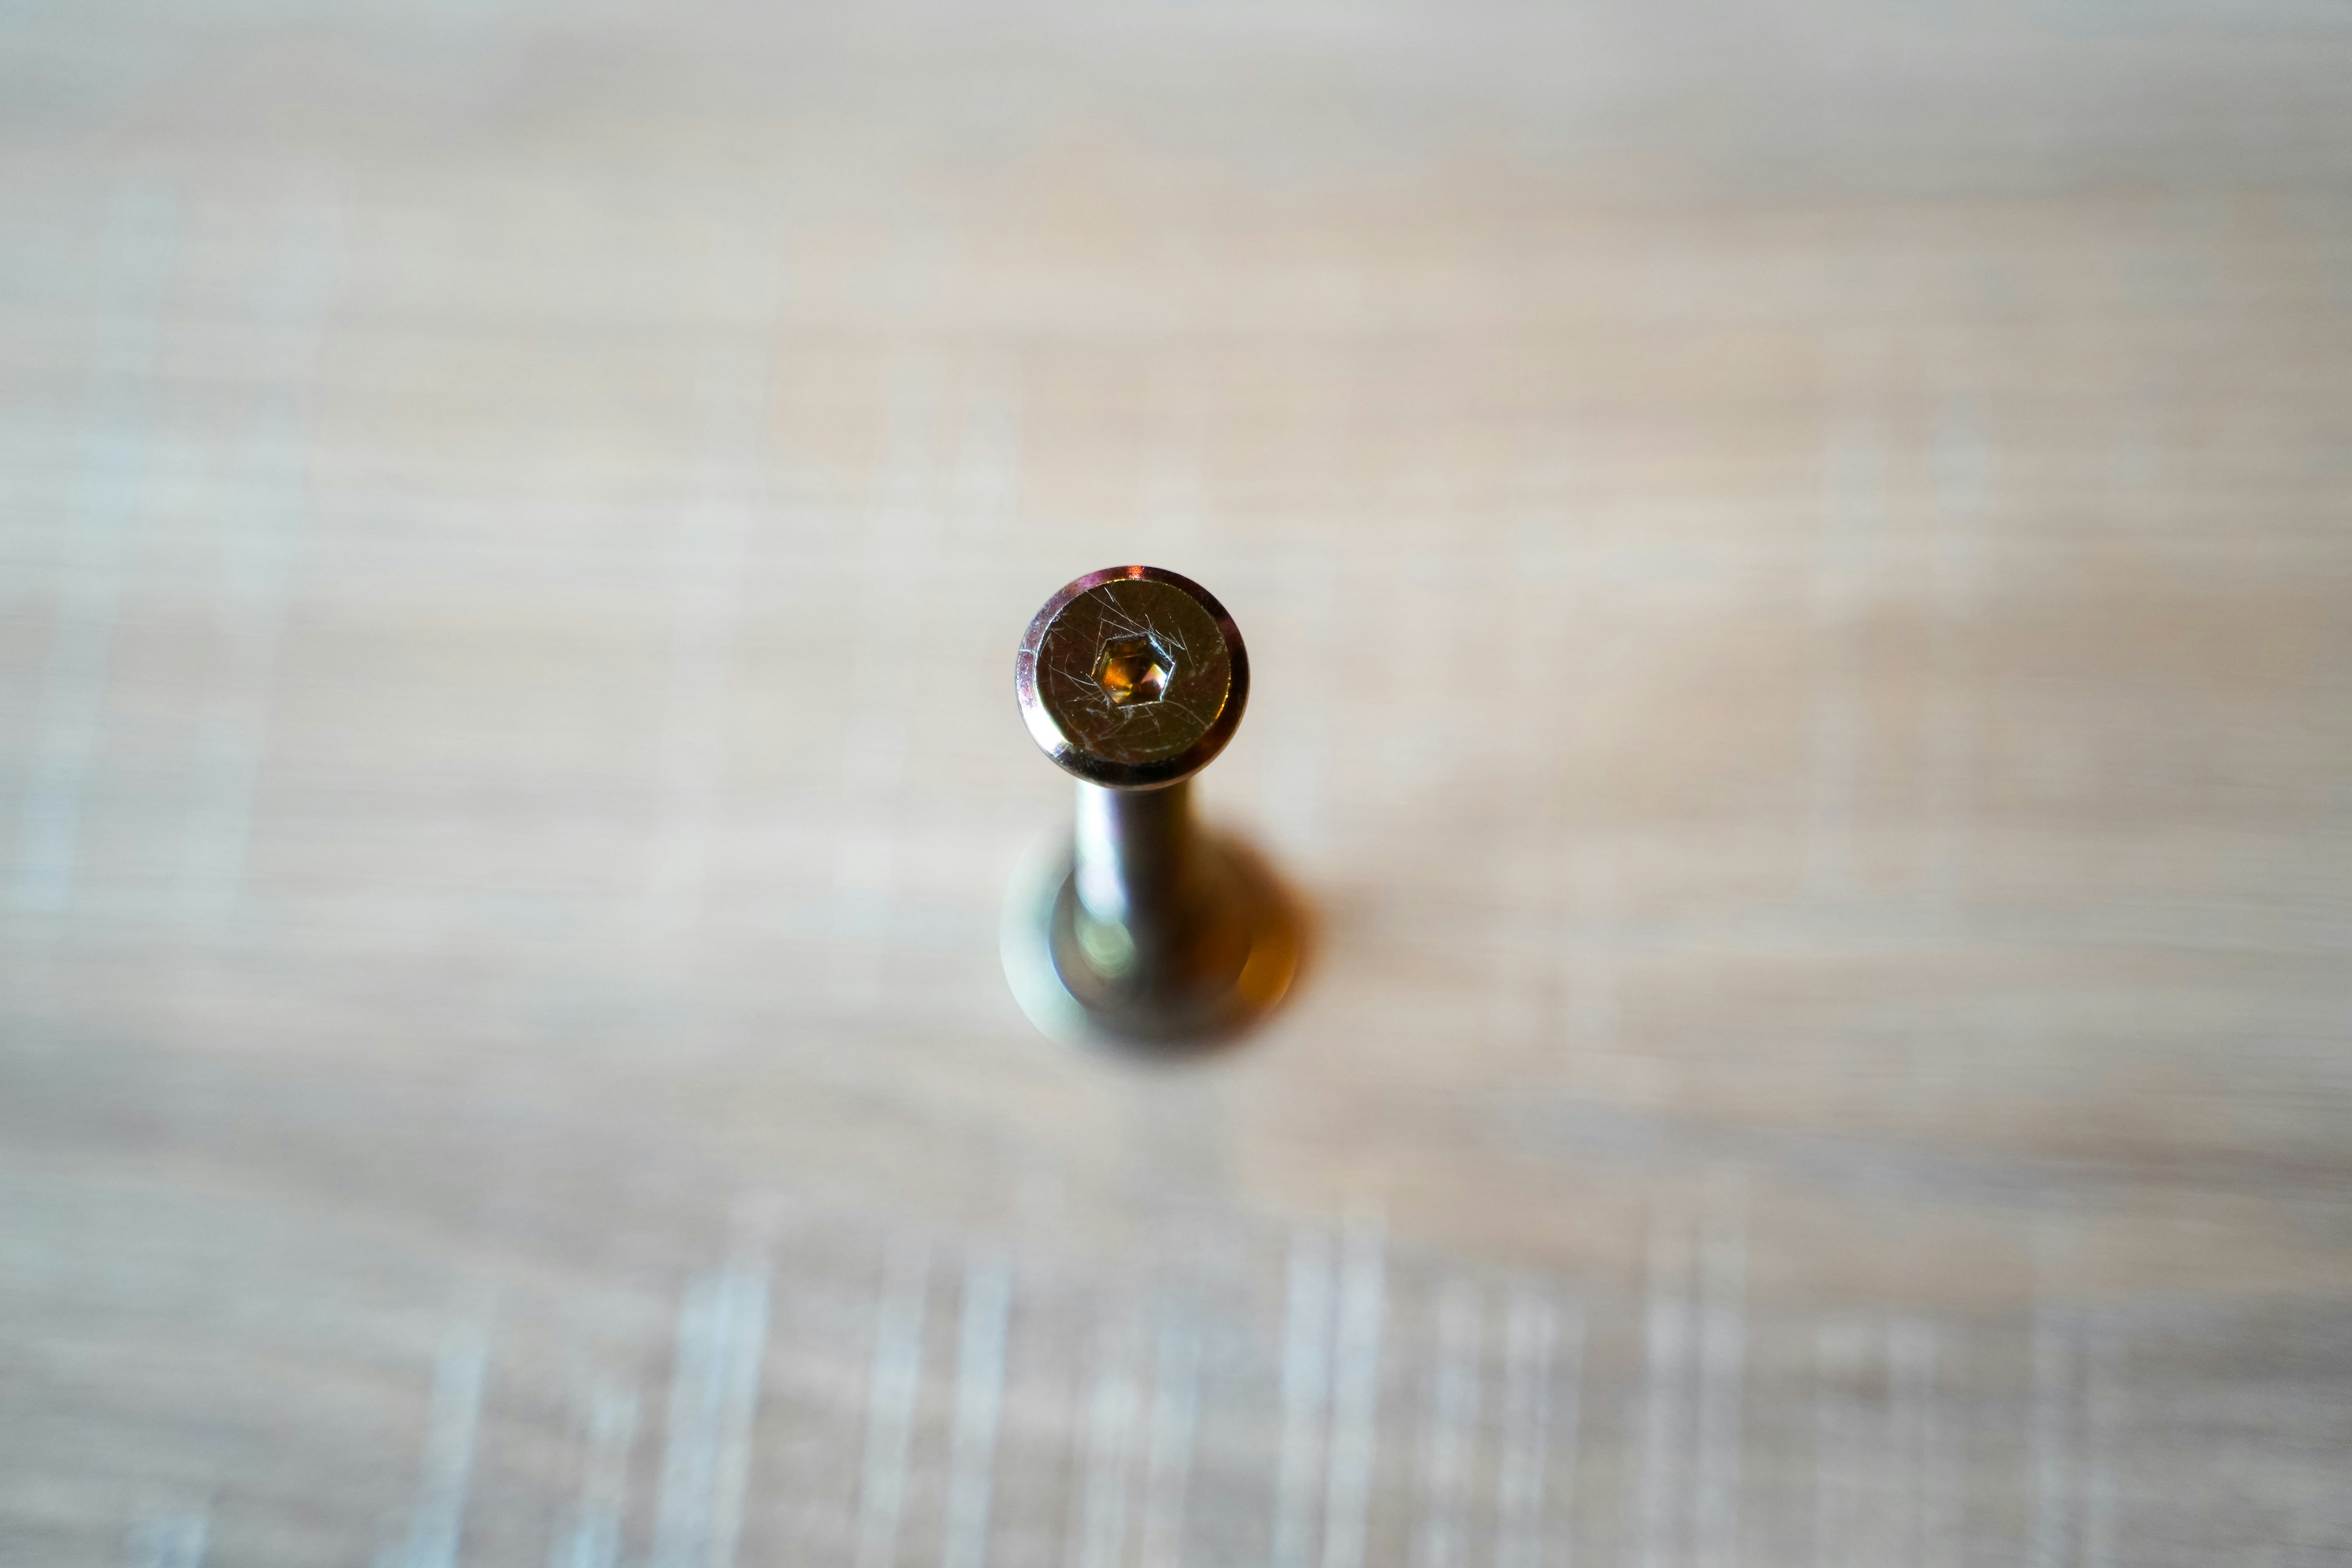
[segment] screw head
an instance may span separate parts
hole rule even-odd
[[[1249,670],[1242,637],[1223,605],[1197,583],[1165,569],[1129,564],[1087,574],[1057,591],[1030,623],[1016,657],[1016,694],[1030,734],[1055,763],[1082,780],[1112,788],[1154,788],[1189,777],[1220,752],[1238,726],[1246,700]]]

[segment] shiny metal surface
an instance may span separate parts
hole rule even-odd
[[[1034,1022],[1060,1037],[1098,1037],[1165,1047],[1223,1040],[1269,1011],[1286,994],[1298,962],[1297,914],[1263,865],[1240,846],[1201,834],[1194,822],[1189,780],[1231,740],[1248,699],[1247,650],[1228,613],[1203,587],[1176,574],[1141,565],[1091,572],[1062,588],[1034,617],[1016,656],[1016,691],[1027,727],[1049,757],[1077,778],[1075,829],[1016,874],[1008,900],[1003,950],[1009,980]]]
[[[1186,779],[1219,754],[1237,728],[1248,699],[1249,669],[1245,647],[1223,606],[1199,584],[1163,569],[1130,564],[1090,573],[1064,586],[1033,618],[1016,656],[1016,690],[1029,731],[1050,757],[1082,781],[1116,788],[1146,788]]]

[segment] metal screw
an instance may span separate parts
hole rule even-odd
[[[1120,566],[1082,575],[1054,595],[1031,622],[1015,658],[1016,693],[1027,729],[1050,758],[1077,778],[1076,831],[1034,853],[1008,897],[1003,949],[1009,980],[1026,1011],[1047,1033],[1173,1047],[1225,1037],[1271,1010],[1287,990],[1298,961],[1297,926],[1289,905],[1260,861],[1236,844],[1201,833],[1192,817],[1189,781],[1232,739],[1246,704],[1250,671],[1243,639],[1224,608],[1201,585],[1159,567]]]

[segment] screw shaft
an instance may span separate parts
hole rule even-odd
[[[1197,903],[1198,868],[1189,781],[1149,790],[1114,790],[1081,781],[1076,785],[1075,866],[1077,898],[1087,914],[1100,922],[1124,927],[1133,942],[1138,970],[1147,976],[1163,969],[1181,945]]]

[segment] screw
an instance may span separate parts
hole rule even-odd
[[[1049,1033],[1172,1047],[1223,1037],[1269,1011],[1287,990],[1297,963],[1297,926],[1289,905],[1257,858],[1232,842],[1202,833],[1192,816],[1190,780],[1222,751],[1238,727],[1248,696],[1249,665],[1241,635],[1224,608],[1201,585],[1165,569],[1129,565],[1087,574],[1055,593],[1032,620],[1015,658],[1016,693],[1026,727],[1046,754],[1078,781],[1075,832],[1034,854],[1008,900],[1003,947],[1008,978],[1030,1016]]]

